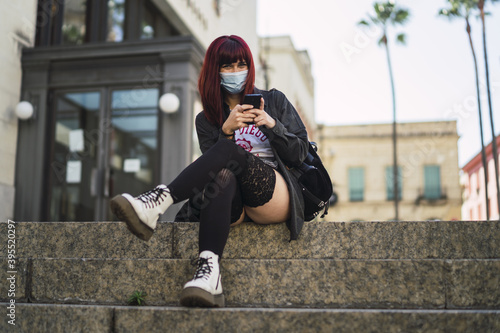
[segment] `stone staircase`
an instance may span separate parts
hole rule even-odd
[[[500,221],[438,222],[307,222],[298,241],[289,242],[289,233],[285,225],[261,226],[249,223],[232,228],[222,263],[222,277],[227,307],[219,309],[185,308],[179,306],[178,299],[183,285],[195,272],[190,260],[196,257],[198,224],[161,222],[150,242],[143,242],[131,235],[122,222],[65,222],[51,223],[15,222],[15,237],[8,233],[8,222],[0,223],[2,269],[0,273],[0,304],[9,314],[13,288],[15,293],[15,326],[9,324],[10,317],[3,315],[0,324],[0,332],[479,332],[500,332]],[[127,306],[127,299],[136,290],[147,292],[146,306],[137,307]],[[14,267],[8,267],[8,240],[15,239],[16,261]]]

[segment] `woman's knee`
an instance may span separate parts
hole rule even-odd
[[[214,180],[217,185],[221,187],[221,189],[224,189],[229,186],[236,186],[237,181],[233,171],[227,168],[224,168],[218,172]]]
[[[231,152],[239,147],[234,141],[225,139],[220,139],[222,140],[219,140],[213,145],[211,149],[218,150],[219,152],[223,152],[226,154],[229,152]]]
[[[233,173],[238,174],[242,172],[242,170],[246,168],[248,164],[247,160],[249,152],[247,152],[241,147],[232,141],[230,140],[219,140],[211,149],[214,153],[213,157],[216,158],[227,159],[225,167],[233,172]]]

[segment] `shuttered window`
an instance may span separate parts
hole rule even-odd
[[[425,165],[424,168],[424,195],[425,199],[431,200],[435,200],[441,198],[441,190],[440,169],[440,165]]]
[[[349,201],[364,201],[364,168],[360,167],[353,167],[348,169],[349,189]]]

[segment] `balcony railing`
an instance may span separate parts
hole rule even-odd
[[[447,191],[446,187],[439,187],[435,187],[419,188],[417,191],[417,197],[415,201],[415,205],[419,205],[423,203],[433,204],[445,200],[447,200],[448,196],[447,195]]]

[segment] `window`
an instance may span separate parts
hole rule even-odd
[[[125,0],[109,0],[108,5],[107,34],[106,41],[111,42],[120,42],[124,40],[124,33],[125,11]]]
[[[151,0],[64,0],[38,0],[37,17],[36,46],[63,45],[76,45],[91,42],[120,42],[131,40],[149,39],[180,35],[179,31],[169,22]]]
[[[394,200],[394,179],[393,166],[387,166],[386,169],[386,186],[387,200]],[[398,200],[402,200],[402,179],[403,181],[402,173],[402,169],[399,165],[397,169],[398,178],[398,182],[397,186],[398,192]]]
[[[86,31],[85,17],[86,9],[86,0],[79,0],[75,1],[65,1],[63,8],[64,9],[62,27],[62,44],[81,44],[84,42]]]
[[[142,6],[139,10],[139,19],[140,29],[138,37],[143,40],[146,39],[161,38],[171,36],[175,36],[180,34],[176,28],[164,17],[151,1],[144,1]]]
[[[360,167],[353,167],[348,169],[349,189],[349,195],[350,201],[364,201],[364,168]]]
[[[156,17],[155,12],[146,6],[143,13],[141,21],[141,26],[140,39],[150,39],[155,37],[155,21]]]
[[[84,42],[87,34],[86,20],[87,4],[87,0],[75,0],[71,1],[55,0],[39,0],[37,7],[36,28],[37,26],[35,41],[36,46],[56,45],[65,44],[80,44]]]
[[[424,198],[428,200],[435,200],[441,198],[441,189],[440,170],[440,166],[436,165],[425,165],[424,168]]]

